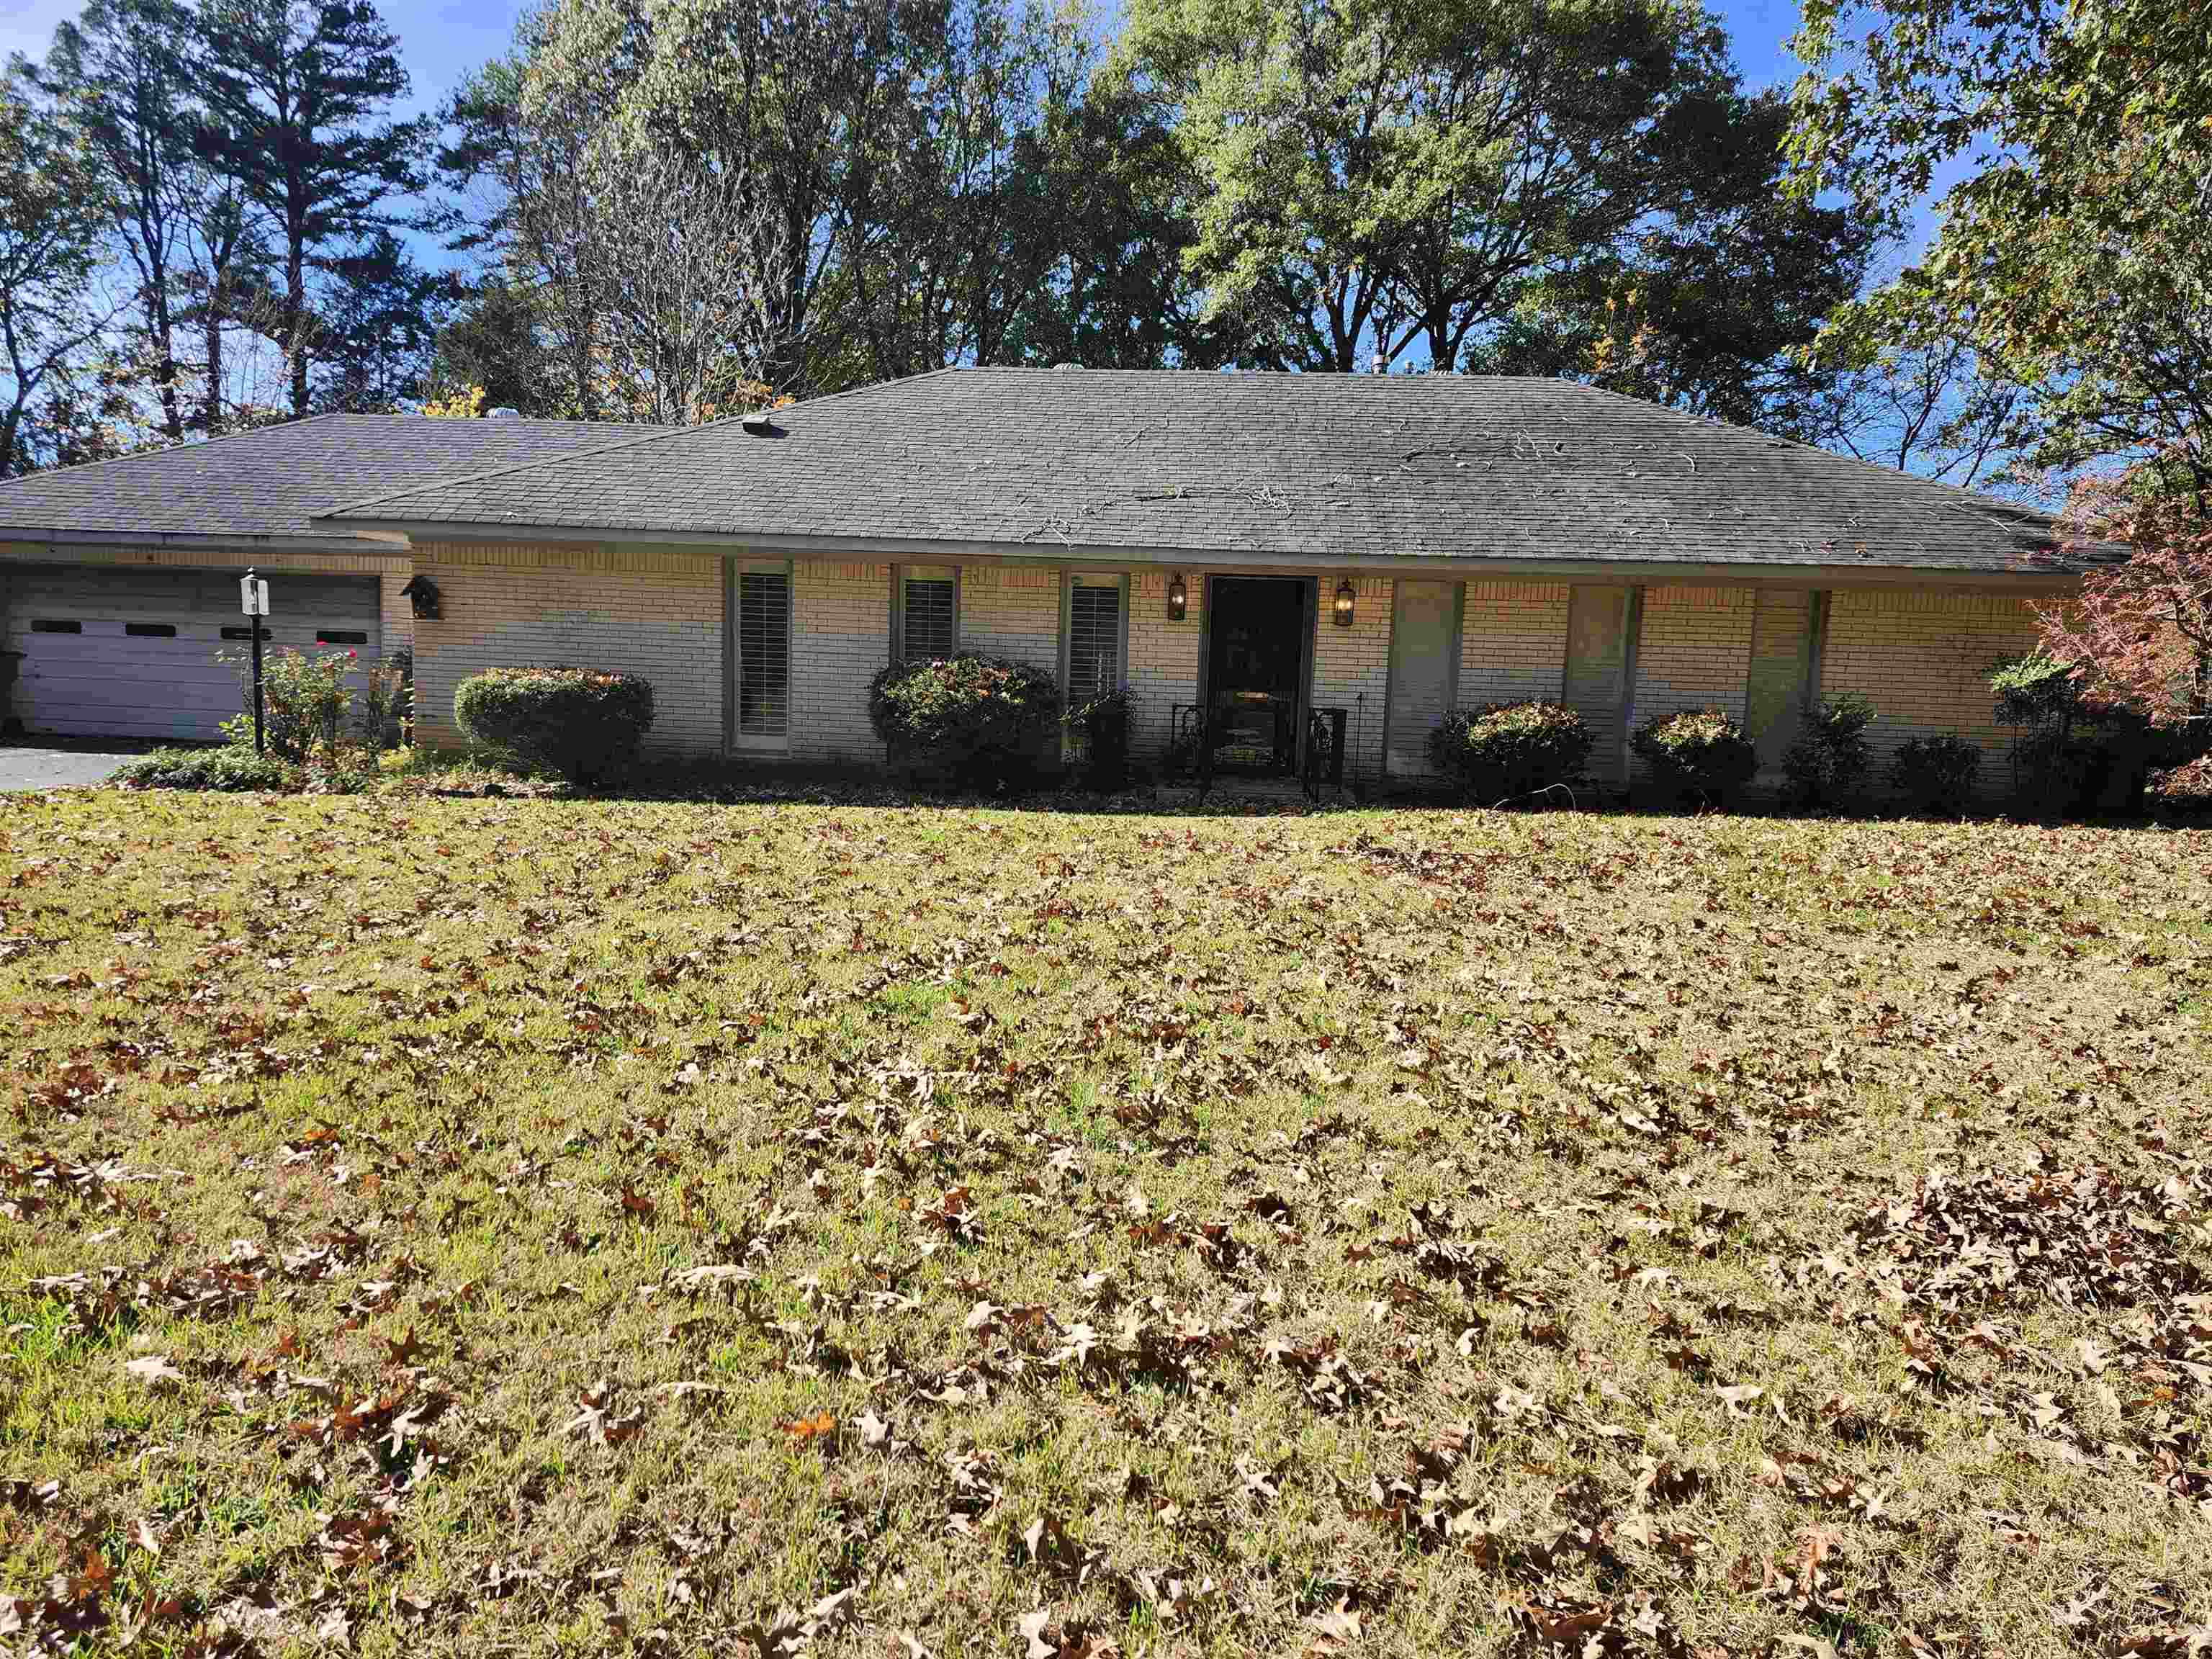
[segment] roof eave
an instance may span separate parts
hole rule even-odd
[[[1725,582],[1802,586],[1938,585],[2063,591],[2079,582],[2081,572],[2024,562],[2013,567],[1891,564],[1856,558],[1825,562],[1691,562],[1628,558],[1480,557],[1428,554],[1335,555],[1254,548],[1196,548],[1085,544],[1054,539],[1014,543],[954,538],[594,529],[553,524],[493,524],[366,518],[345,521],[361,529],[421,542],[480,542],[593,546],[637,545],[690,549],[710,556],[746,551],[929,562],[974,560],[1028,563],[1126,565],[1224,568],[1290,566],[1329,572],[1431,572],[1498,579],[1692,584]]]
[[[89,529],[0,524],[0,547],[31,546],[57,550],[92,546],[131,549],[165,549],[210,552],[308,553],[363,555],[404,558],[410,551],[405,536],[349,526],[319,532],[179,532],[129,529]]]

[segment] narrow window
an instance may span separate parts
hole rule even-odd
[[[1079,582],[1072,590],[1069,616],[1069,669],[1068,701],[1072,707],[1116,689],[1121,684],[1121,592],[1119,586],[1085,586]]]
[[[127,637],[174,639],[178,635],[175,625],[165,623],[131,623],[125,624],[125,632]]]
[[[368,641],[368,632],[362,630],[334,629],[318,629],[315,636],[318,645],[366,646]]]
[[[787,574],[740,572],[738,597],[738,732],[743,737],[785,737],[788,729],[790,660],[790,580]]]
[[[956,580],[950,577],[908,577],[902,580],[901,657],[905,661],[928,660],[949,657],[956,653],[957,629]]]
[[[77,620],[46,619],[33,619],[30,624],[32,632],[55,634],[82,634],[83,623]]]
[[[223,626],[220,631],[220,637],[226,641],[251,641],[255,629],[247,625]],[[272,638],[271,631],[264,626],[258,629],[262,641],[266,641]]]

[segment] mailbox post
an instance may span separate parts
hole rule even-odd
[[[266,579],[258,579],[251,568],[240,581],[241,613],[248,618],[251,640],[254,734],[257,756],[264,752],[264,729],[263,669],[264,620],[269,614],[269,591]]]

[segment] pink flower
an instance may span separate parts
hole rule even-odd
[[[357,651],[352,649],[349,649],[348,655],[349,660],[357,659]]]

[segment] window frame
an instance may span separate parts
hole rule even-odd
[[[895,664],[908,661],[906,647],[906,590],[908,580],[950,582],[952,592],[951,637],[949,654],[957,653],[961,646],[964,596],[961,566],[947,565],[894,564],[891,568],[889,632],[889,660]]]
[[[1118,592],[1115,689],[1127,689],[1131,684],[1129,651],[1131,580],[1128,572],[1123,570],[1072,568],[1062,573],[1057,676],[1065,708],[1076,706],[1073,686],[1073,659],[1074,593],[1079,587],[1113,588]],[[1072,727],[1063,727],[1062,755],[1073,757],[1081,740]]]
[[[788,754],[796,714],[794,690],[796,678],[796,583],[795,561],[729,558],[724,560],[723,740],[725,753]],[[779,576],[785,580],[784,633],[783,732],[775,734],[745,732],[741,728],[741,702],[744,675],[743,580],[745,575]]]

